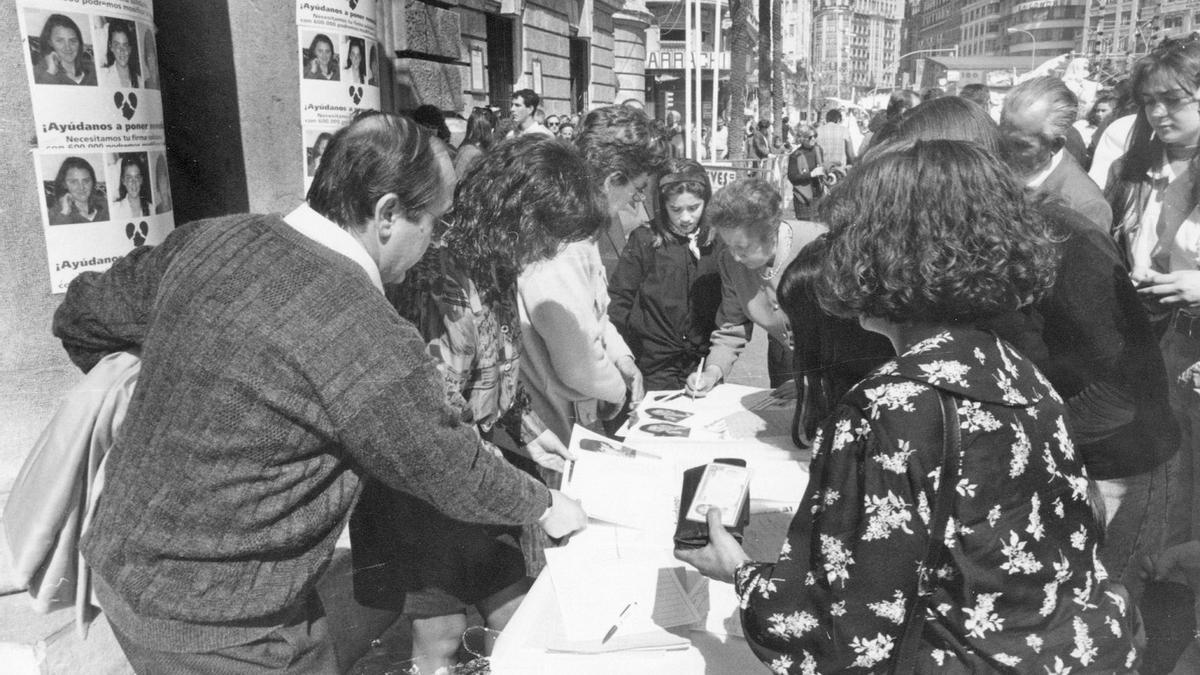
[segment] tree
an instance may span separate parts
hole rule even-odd
[[[772,115],[774,132],[778,137],[783,138],[782,121],[784,108],[783,79],[785,75],[783,63],[782,26],[782,0],[773,0],[771,10],[771,50],[772,60],[770,72],[771,76],[771,87]]]
[[[758,7],[758,33],[757,37],[758,57],[758,86],[757,90],[758,120],[768,119],[772,108],[770,104],[772,91],[772,21],[771,10],[772,0],[759,0]]]
[[[752,51],[749,30],[750,4],[752,0],[730,0],[731,24],[730,44],[731,48],[731,67],[729,84],[730,94],[729,101],[728,150],[730,159],[742,159],[745,154],[744,112],[746,99],[746,76],[749,69]]]

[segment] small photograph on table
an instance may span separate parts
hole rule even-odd
[[[642,433],[660,437],[689,437],[691,429],[688,427],[668,422],[652,422],[642,425],[639,429]]]
[[[646,416],[656,420],[674,423],[681,422],[693,416],[688,412],[674,409],[661,407],[655,407],[653,408],[647,408],[644,412]]]

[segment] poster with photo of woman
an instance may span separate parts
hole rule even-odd
[[[71,12],[55,12],[39,8],[25,9],[24,17],[33,83],[40,85],[95,86],[97,82],[94,43],[90,30],[84,31],[91,26],[87,15]]]
[[[71,280],[81,271],[102,271],[136,246],[159,243],[174,227],[166,155],[164,127],[152,4],[130,0],[111,0],[100,4],[89,0],[16,0],[17,17],[27,48],[23,49],[36,137],[34,159],[52,292],[63,292]]]
[[[105,16],[94,16],[91,20],[98,64],[97,77],[100,86],[112,89],[137,89],[142,87],[142,70],[137,29],[135,21]]]
[[[43,179],[41,183],[44,195],[43,201],[46,208],[46,223],[51,226],[98,223],[110,220],[102,162],[100,154],[81,153],[69,155],[42,155],[40,159]]]
[[[335,2],[321,4],[302,2],[297,3],[297,44],[300,71],[300,113],[302,132],[302,145],[300,156],[304,164],[304,184],[307,189],[320,165],[324,149],[334,132],[349,122],[361,110],[380,110],[380,59],[385,57],[378,43],[375,0],[358,0],[347,5]]]
[[[141,219],[155,214],[155,206],[152,195],[148,164],[148,152],[123,152],[111,154],[108,166],[109,173],[114,176],[114,189],[110,191],[110,210],[113,220],[126,221]]]

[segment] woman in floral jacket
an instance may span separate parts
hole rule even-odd
[[[710,512],[711,543],[704,549],[676,553],[711,577],[733,581],[742,603],[744,632],[756,654],[777,673],[885,672],[895,664],[918,590],[918,570],[929,565],[932,582],[922,601],[924,621],[912,660],[918,673],[1128,673],[1137,663],[1124,591],[1109,583],[1097,556],[1099,529],[1089,505],[1089,481],[1065,427],[1063,402],[1032,363],[993,335],[972,327],[975,322],[1036,300],[1052,284],[1056,248],[1039,216],[1025,204],[1021,188],[998,161],[974,144],[947,140],[900,144],[862,165],[831,194],[825,213],[831,228],[820,300],[831,312],[858,317],[864,327],[889,337],[899,355],[851,389],[818,435],[804,507],[793,522],[777,563],[751,562]],[[942,530],[930,532],[945,448],[941,397],[955,405],[961,439],[948,520]]]

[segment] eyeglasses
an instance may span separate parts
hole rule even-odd
[[[560,127],[560,123],[556,122],[548,122],[547,125],[550,128],[558,128]]]
[[[1190,95],[1182,92],[1178,93],[1169,92],[1160,96],[1156,96],[1151,94],[1142,94],[1138,96],[1139,103],[1149,111],[1155,110],[1160,103],[1164,108],[1168,113],[1176,110],[1181,107],[1197,100],[1195,95]]]
[[[452,224],[446,215],[435,218],[431,234],[431,240],[437,242],[442,241],[446,235],[452,228]]]

